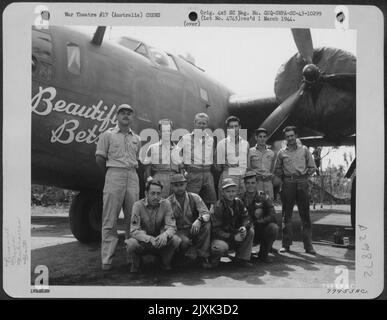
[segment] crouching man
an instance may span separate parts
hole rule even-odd
[[[257,257],[262,261],[266,263],[272,262],[268,255],[277,236],[279,228],[276,222],[274,206],[269,196],[264,191],[257,191],[257,175],[254,171],[250,171],[245,174],[244,181],[246,191],[242,199],[249,213],[250,218],[254,226],[254,230],[255,234],[254,239],[254,244],[260,244],[260,250]]]
[[[222,199],[217,201],[211,213],[212,227],[211,259],[212,266],[219,266],[220,258],[228,252],[229,248],[235,249],[236,253],[234,261],[238,266],[248,267],[252,266],[250,262],[252,246],[254,237],[254,230],[250,222],[248,212],[242,201],[236,197],[237,191],[237,185],[231,178],[227,178],[222,181],[222,191],[223,195]]]
[[[134,203],[132,212],[130,229],[131,233],[131,238],[126,240],[128,256],[132,258],[132,264],[130,272],[134,273],[140,271],[141,263],[141,256],[147,253],[159,255],[162,263],[161,268],[164,270],[171,270],[171,261],[176,249],[180,246],[181,239],[175,235],[176,229],[176,224],[169,201],[161,198],[162,190],[163,186],[159,181],[151,180],[147,182],[145,189],[145,198]]]
[[[171,184],[172,195],[166,199],[170,202],[176,223],[177,230],[176,234],[181,240],[179,251],[180,256],[184,256],[192,260],[197,260],[203,268],[210,268],[211,264],[208,262],[210,251],[210,234],[211,232],[210,215],[206,205],[200,196],[186,191],[187,185],[187,180],[183,174],[176,174],[171,177],[170,186]]]

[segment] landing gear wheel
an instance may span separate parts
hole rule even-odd
[[[102,202],[102,196],[94,193],[81,192],[76,196],[72,202],[69,213],[70,226],[73,234],[77,240],[83,243],[99,242],[101,238]]]

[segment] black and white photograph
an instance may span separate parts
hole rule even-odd
[[[30,24],[30,67],[28,71],[30,111],[27,125],[30,162],[26,175],[29,212],[5,229],[3,264],[27,266],[31,293],[41,294],[74,288],[96,294],[93,288],[110,287],[126,297],[135,297],[134,288],[148,297],[166,295],[161,290],[182,289],[186,297],[199,288],[205,296],[227,292],[240,298],[238,289],[254,290],[258,296],[268,289],[274,289],[277,296],[288,295],[292,289],[318,289],[325,295],[332,295],[340,290],[357,295],[369,293],[358,282],[360,269],[364,278],[374,277],[372,266],[364,265],[374,254],[366,240],[371,230],[361,217],[366,214],[359,211],[359,178],[365,174],[356,164],[359,154],[359,127],[364,127],[364,117],[359,117],[359,81],[366,79],[359,75],[360,36],[357,27],[340,27],[349,17],[347,10],[339,11],[330,27],[291,23],[296,11],[261,8],[235,11],[233,6],[188,11],[183,25],[106,23],[93,16],[102,10],[73,7],[59,10],[72,24],[53,23],[53,11],[41,9],[40,24]],[[139,19],[153,10],[120,10],[116,7],[105,12],[111,18]],[[312,8],[306,13],[317,17],[323,13]],[[92,18],[94,23],[75,23],[81,19]],[[235,17],[246,23],[239,27]],[[12,235],[11,228],[17,229],[17,238]],[[20,234],[27,228],[27,240]],[[229,23],[218,27],[217,20]]]
[[[206,28],[191,30],[180,28],[81,27],[77,28],[53,26],[47,31],[32,30],[32,230],[32,280],[36,265],[46,265],[50,271],[50,283],[60,285],[226,286],[317,287],[334,282],[337,275],[334,269],[339,265],[349,282],[354,283],[355,258],[351,198],[355,180],[356,92],[356,32],[335,30]],[[205,158],[203,163],[152,162],[163,150],[167,153],[182,142],[166,135],[148,150],[157,154],[146,163],[139,161],[139,148],[148,141],[141,132],[146,129],[160,130],[160,120],[170,121],[175,129],[219,129],[234,128],[247,129],[247,141],[230,140],[228,153],[235,158],[235,144],[246,144],[241,163],[221,164]],[[249,213],[254,232],[246,252],[238,252],[234,239],[229,240],[242,224],[229,225],[222,221],[219,231],[214,224],[216,210],[228,211],[234,200],[224,204],[225,181],[237,190],[233,197],[245,200],[241,204]],[[131,255],[127,245],[148,247],[151,237],[158,238],[164,232],[172,232],[169,241],[182,234],[180,244],[163,265],[163,255],[148,253]],[[170,213],[182,228],[169,231],[161,198],[175,202]],[[209,239],[196,239],[190,228],[194,224],[207,231]],[[148,210],[143,205],[150,202],[151,191],[159,193],[155,206]],[[191,215],[193,205],[203,217],[212,216],[205,224]],[[219,261],[213,257],[219,246],[228,246]],[[218,140],[218,148],[211,143],[205,151],[220,152],[222,141]],[[257,210],[262,212],[262,222],[254,221]],[[160,182],[145,186],[149,176]],[[147,225],[148,219],[157,219],[156,226]],[[256,186],[246,190],[245,182]],[[283,149],[284,139],[289,145]],[[141,234],[135,227],[138,222]],[[102,160],[102,170],[97,165]]]

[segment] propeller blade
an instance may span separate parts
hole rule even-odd
[[[308,29],[294,28],[296,29],[291,29],[295,43],[300,54],[307,64],[312,64],[313,50],[313,46],[310,29]]]
[[[343,73],[339,74],[332,74],[328,75],[322,74],[321,76],[321,80],[337,88],[342,89],[355,89],[356,87],[356,74],[354,73]]]
[[[290,96],[277,107],[266,119],[260,126],[264,128],[268,131],[268,138],[270,138],[287,119],[290,115],[294,109],[302,95],[304,91],[305,83],[303,82],[300,87],[299,90],[294,93]]]

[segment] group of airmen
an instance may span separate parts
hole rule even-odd
[[[228,255],[229,250],[235,250],[234,264],[250,268],[252,258],[256,258],[266,263],[270,263],[269,253],[277,251],[272,246],[279,232],[273,202],[273,179],[281,179],[282,223],[282,247],[279,252],[289,252],[292,241],[292,220],[293,206],[297,204],[302,223],[304,250],[312,255],[316,253],[312,245],[311,222],[309,212],[308,178],[317,170],[313,158],[307,147],[303,146],[297,138],[297,129],[293,126],[283,129],[286,145],[276,154],[266,146],[267,131],[264,127],[255,130],[256,145],[251,147],[247,141],[239,135],[241,124],[237,117],[231,116],[226,119],[227,136],[215,145],[213,137],[206,132],[210,119],[206,113],[198,113],[194,119],[194,131],[182,136],[177,145],[171,141],[172,121],[165,119],[159,121],[159,141],[149,146],[145,161],[145,197],[139,200],[139,178],[137,172],[140,154],[141,140],[131,129],[134,116],[134,109],[128,105],[121,105],[117,111],[117,126],[106,131],[100,135],[96,151],[96,162],[105,175],[103,196],[102,235],[101,252],[102,270],[110,270],[118,241],[117,222],[121,209],[124,214],[126,251],[131,273],[142,271],[142,256],[149,254],[159,256],[161,269],[169,270],[185,261],[194,262],[205,269],[218,267],[222,256]],[[217,195],[213,175],[215,169],[220,175]],[[254,244],[260,244],[259,252],[251,254]],[[225,159],[218,162],[214,159]]]

